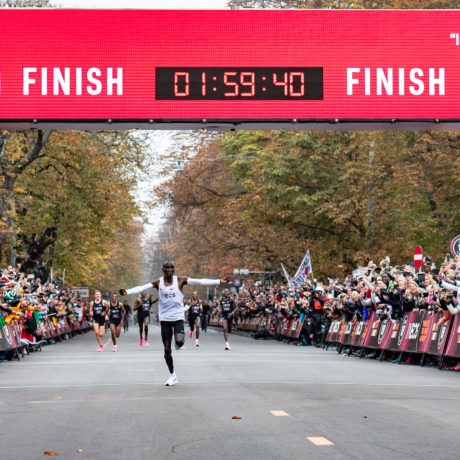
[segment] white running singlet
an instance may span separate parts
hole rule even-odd
[[[159,316],[159,321],[174,321],[183,320],[185,321],[183,301],[184,297],[183,293],[179,289],[177,276],[173,276],[173,284],[169,286],[165,286],[164,281],[164,277],[161,277],[159,281],[159,288],[158,292],[159,296],[158,302]]]

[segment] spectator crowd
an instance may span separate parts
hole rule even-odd
[[[19,263],[15,268],[11,266],[0,271],[0,329],[6,325],[14,324],[19,327],[22,337],[27,336],[32,339],[40,339],[40,328],[36,327],[40,320],[47,318],[56,329],[58,324],[66,324],[72,331],[87,318],[87,299],[82,299],[77,293],[73,293],[70,288],[60,289],[56,283],[50,282],[44,283],[38,278],[21,272],[21,267]]]
[[[428,314],[441,313],[438,326],[446,322],[454,315],[460,312],[460,256],[452,258],[447,254],[440,267],[436,268],[430,257],[424,257],[421,269],[416,271],[413,263],[402,265],[391,265],[389,257],[382,260],[378,265],[370,260],[365,267],[360,267],[343,279],[337,278],[324,282],[314,279],[308,284],[301,286],[291,286],[277,282],[272,286],[248,286],[233,296],[237,306],[233,314],[234,323],[236,327],[249,318],[265,318],[264,334],[282,340],[294,341],[300,345],[309,345],[324,346],[332,320],[343,320],[347,322],[366,322],[373,311],[381,319],[401,320],[407,312],[426,310]],[[283,322],[292,323],[300,318],[304,319],[299,339],[287,339],[279,334],[279,325]],[[211,316],[215,321],[219,315],[218,301],[214,301]]]

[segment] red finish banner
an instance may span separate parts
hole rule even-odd
[[[358,11],[283,10],[245,11],[77,10],[1,10],[0,121],[16,120],[149,120],[153,123],[171,120],[369,120],[460,120],[460,11]]]

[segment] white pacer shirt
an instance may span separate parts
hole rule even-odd
[[[177,276],[173,276],[173,282],[171,286],[165,286],[164,281],[164,277],[161,277],[159,281],[159,287],[158,292],[159,296],[158,300],[159,316],[159,321],[172,321],[185,320],[183,298],[184,300],[184,295],[179,289]]]

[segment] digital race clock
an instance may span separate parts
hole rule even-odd
[[[252,67],[183,67],[179,68],[169,67],[158,67],[156,71],[156,100],[163,100],[285,100],[323,100],[323,69],[319,67]]]

